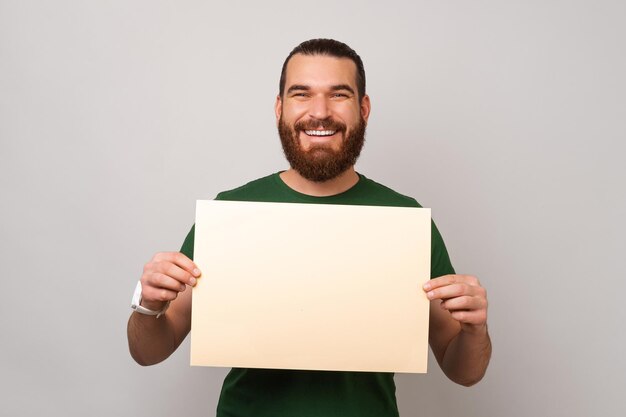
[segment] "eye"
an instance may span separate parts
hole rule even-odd
[[[348,98],[348,95],[344,93],[335,93],[331,95],[333,96],[331,97],[336,98]]]

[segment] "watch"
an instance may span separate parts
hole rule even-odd
[[[140,305],[142,298],[142,288],[141,281],[138,281],[132,298],[131,305],[131,309],[139,313],[147,315],[152,315],[158,318],[164,314],[170,305],[170,300],[165,304],[161,310],[157,311],[151,310]]]

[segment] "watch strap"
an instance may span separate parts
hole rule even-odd
[[[139,313],[146,315],[152,315],[158,318],[164,314],[170,305],[170,300],[165,304],[161,310],[157,311],[152,310],[147,308],[140,305],[142,298],[142,288],[141,281],[138,281],[131,301],[131,309]]]

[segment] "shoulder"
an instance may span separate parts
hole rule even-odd
[[[406,207],[422,207],[414,198],[400,193],[387,186],[384,185],[364,176],[363,174],[359,174],[361,178],[363,188],[372,198],[387,204],[384,205],[394,205]]]
[[[269,187],[275,186],[275,174],[271,174],[266,176],[249,182],[239,187],[233,189],[220,192],[215,199],[218,200],[248,200],[256,194],[265,193]]]

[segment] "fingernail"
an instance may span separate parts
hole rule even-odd
[[[195,285],[197,281],[196,278],[191,277],[189,281],[190,285],[193,286]]]
[[[423,285],[424,290],[428,291],[429,289],[430,291],[431,286],[430,282],[428,282]]]
[[[433,291],[431,291],[427,293],[427,297],[430,299],[432,299],[434,296],[435,295]]]
[[[196,269],[193,270],[193,274],[197,277],[199,277],[201,274],[200,270],[196,268]]]

